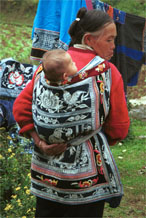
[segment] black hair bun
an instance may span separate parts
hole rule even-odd
[[[85,13],[86,15],[87,9],[84,7],[80,8],[80,9],[77,14],[77,18],[78,18],[82,19],[80,18],[84,17]]]

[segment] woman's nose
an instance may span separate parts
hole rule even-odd
[[[115,42],[113,42],[112,45],[112,49],[115,49]]]
[[[115,44],[113,43],[110,48],[112,51],[115,49]]]

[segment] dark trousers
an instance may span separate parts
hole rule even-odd
[[[40,218],[47,217],[45,218],[58,217],[75,217],[80,218],[78,217],[98,218],[102,218],[103,214],[104,206],[104,201],[101,201],[88,204],[76,205],[70,205],[58,203],[40,198],[37,197],[36,207],[36,211],[35,218]]]

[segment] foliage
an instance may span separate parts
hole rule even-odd
[[[1,20],[0,18],[1,23],[8,23],[22,25],[23,27],[24,23],[26,26],[30,26],[32,29],[33,22],[37,9],[38,2],[39,0],[3,0],[1,2]]]
[[[1,9],[4,10],[11,11],[12,13],[12,10],[17,10],[19,8],[20,11],[21,9],[21,13],[26,11],[27,8],[27,11],[30,10],[32,10],[32,8],[36,7],[39,1],[40,0],[10,0],[4,1],[6,0],[1,0]]]
[[[113,7],[128,13],[136,15],[143,17],[145,17],[146,15],[146,1],[144,0],[125,0],[127,1],[123,0],[103,0],[102,2],[106,3],[112,6]]]
[[[30,63],[30,58],[29,60],[31,50],[32,42],[31,37],[31,33],[32,29],[29,27],[25,26],[21,26],[4,24],[0,24],[1,31],[0,34],[0,43],[2,48],[2,52],[0,54],[0,59],[8,58],[11,57],[14,59],[23,63]]]
[[[0,194],[1,206],[1,216],[4,218],[8,217],[11,218],[18,217],[16,218],[25,217],[33,217],[35,209],[35,199],[33,195],[30,195],[30,169],[31,155],[25,152],[24,149],[24,144],[30,143],[29,142],[29,140],[25,139],[22,140],[22,136],[21,138],[21,142],[20,140],[17,136],[13,137],[10,136],[10,132],[6,132],[4,128],[0,128],[0,142],[1,140],[0,149],[0,162],[1,170],[0,168],[1,174],[0,178],[1,180],[0,188],[1,192]]]

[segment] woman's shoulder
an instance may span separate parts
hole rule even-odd
[[[109,65],[111,69],[114,73],[120,74],[120,73],[117,68],[113,63],[109,62]]]
[[[87,49],[82,49],[78,48],[70,47],[68,51],[67,52],[71,55],[73,62],[75,62],[79,72],[79,70],[80,70],[86,65],[96,56],[95,52]]]
[[[112,81],[117,81],[122,79],[122,77],[119,71],[115,65],[113,63],[109,62],[109,65],[111,69]]]

